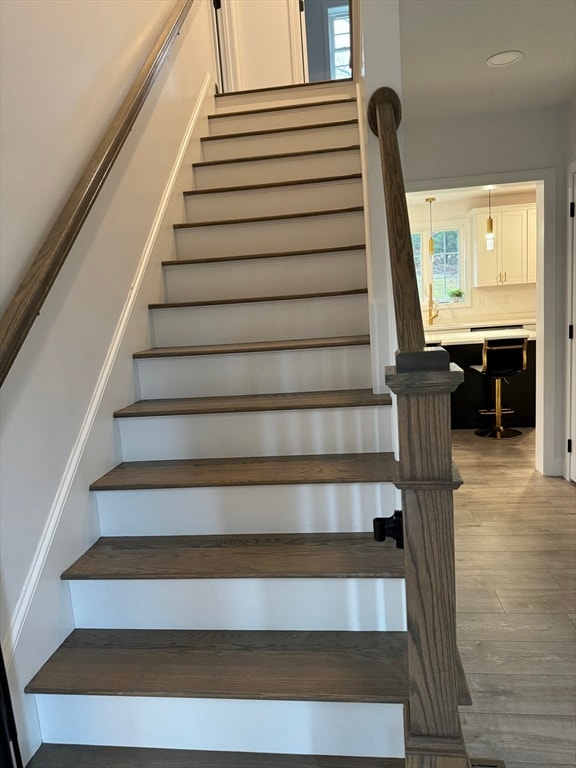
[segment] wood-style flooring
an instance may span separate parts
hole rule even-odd
[[[465,738],[470,755],[503,759],[508,768],[575,768],[576,758],[576,486],[561,479],[541,476],[534,468],[535,431],[526,429],[520,438],[498,442],[476,437],[473,431],[459,430],[453,432],[454,459],[465,483],[455,494],[459,646],[474,704],[461,710]]]

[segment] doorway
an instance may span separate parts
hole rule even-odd
[[[550,168],[528,171],[523,171],[459,178],[429,180],[407,183],[407,192],[424,192],[431,189],[442,190],[515,183],[531,182],[536,184],[536,200],[538,236],[537,241],[536,310],[536,342],[538,353],[536,360],[536,444],[535,467],[544,475],[562,475],[561,446],[566,444],[564,438],[559,432],[559,424],[556,392],[559,380],[545,373],[559,370],[558,360],[561,356],[561,341],[554,314],[551,310],[551,298],[555,281],[554,259],[544,259],[544,253],[553,253],[555,240],[555,173]]]
[[[308,70],[308,82],[316,82],[352,78],[351,57],[351,39],[350,6],[349,0],[303,0],[303,36],[302,43]]]

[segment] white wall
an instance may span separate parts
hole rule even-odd
[[[0,118],[0,153],[2,216],[0,243],[2,258],[0,266],[0,306],[4,309],[72,188],[76,179],[97,143],[108,121],[114,114],[174,5],[164,0],[133,1],[129,0],[25,0],[3,0],[0,4],[0,68],[2,99]]]
[[[540,374],[538,386],[544,397],[544,406],[540,412],[539,426],[546,428],[548,436],[537,458],[537,466],[548,473],[560,474],[565,452],[565,400],[563,372],[566,364],[564,345],[560,342],[565,331],[566,295],[564,283],[566,271],[566,170],[573,141],[569,136],[573,106],[563,105],[554,108],[522,110],[470,117],[411,121],[408,114],[405,121],[405,174],[408,190],[441,187],[440,180],[447,180],[446,187],[455,187],[457,178],[465,178],[468,185],[498,182],[530,179],[526,172],[540,169],[541,173],[531,174],[532,179],[547,177],[545,195],[545,252],[538,276],[539,287],[537,313],[539,324],[538,339]]]
[[[379,140],[368,127],[366,116],[370,96],[380,87],[387,85],[401,95],[400,36],[400,16],[398,0],[393,0],[383,3],[378,0],[365,0],[360,4],[364,57],[364,72],[358,87],[360,128],[364,136],[363,159],[363,180],[365,191],[365,205],[368,282],[373,383],[376,392],[388,391],[385,382],[385,367],[395,363],[394,355],[397,345],[388,238],[382,177]],[[401,142],[402,128],[398,134]]]
[[[119,460],[118,441],[111,415],[114,409],[131,402],[136,395],[131,352],[148,344],[147,303],[160,300],[162,289],[160,260],[173,257],[172,223],[184,218],[183,199],[176,194],[166,219],[159,218],[178,153],[201,99],[212,93],[215,73],[210,0],[196,0],[173,50],[41,312],[2,389],[1,581],[0,620],[3,650],[7,658],[25,759],[41,743],[32,698],[20,695],[31,676],[74,626],[67,589],[59,579],[61,571],[82,553],[98,534],[96,516],[87,490],[90,483]],[[34,7],[44,5],[54,9],[60,24],[51,29],[53,50],[64,50],[80,29],[97,37],[87,57],[77,48],[64,73],[96,69],[92,59],[113,23],[96,23],[95,6],[129,15],[127,7],[154,6],[160,23],[173,3],[159,2],[85,0],[81,3],[53,0],[49,3],[35,3],[27,22],[34,29],[33,38],[45,31],[45,9],[35,18]],[[125,58],[134,47],[139,64],[156,36],[147,34],[149,20],[132,26],[133,40],[128,33],[128,20],[124,44],[107,52],[100,69],[102,75],[118,68],[126,74]],[[71,140],[61,140],[61,198],[80,153],[76,123],[69,119],[65,127]],[[12,145],[33,185],[35,175],[28,154],[38,166],[34,137],[29,131]],[[92,78],[73,75],[78,84],[66,114],[81,114],[92,101]],[[68,90],[66,73],[46,81],[39,102],[58,104],[60,92]],[[44,50],[27,49],[31,70],[42,71]],[[8,91],[16,89],[20,71],[14,65],[3,73]],[[192,186],[189,163],[175,181],[178,191]],[[114,76],[108,97],[100,102],[115,106],[118,82]],[[199,142],[193,142],[186,160],[199,156]],[[14,8],[15,31],[22,30],[22,17]],[[26,233],[13,226],[11,237],[15,242]],[[92,118],[101,128],[107,117],[97,112]],[[4,17],[3,32],[10,39],[10,18]],[[90,137],[84,134],[86,156],[92,148]],[[28,103],[28,119],[40,111]],[[74,150],[72,159],[64,152],[69,143]],[[40,197],[34,201],[39,212],[44,203]],[[22,109],[13,96],[12,103],[17,112]],[[196,126],[205,132],[204,117]]]

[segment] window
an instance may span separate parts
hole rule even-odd
[[[346,79],[351,77],[350,56],[350,28],[349,9],[348,5],[342,5],[328,8],[330,60],[331,79]]]
[[[424,228],[413,228],[412,241],[419,294],[422,304],[428,300],[428,291],[431,283],[434,302],[442,303],[450,302],[449,291],[456,289],[464,290],[464,244],[463,227],[459,225],[433,231],[433,256],[428,256],[428,244],[429,238],[426,234]],[[425,250],[423,254],[423,243]]]

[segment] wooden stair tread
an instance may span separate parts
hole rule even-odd
[[[307,534],[271,534],[117,537],[102,537],[62,575],[63,579],[107,580],[126,579],[309,578],[402,578],[404,574],[404,553],[391,542],[377,543],[371,533],[311,533]]]
[[[393,758],[344,757],[338,756],[269,754],[263,753],[237,753],[217,751],[194,751],[171,749],[87,746],[82,745],[43,744],[33,758],[28,764],[26,768],[405,768],[405,759]]]
[[[333,347],[369,345],[370,339],[368,334],[359,335],[306,339],[285,340],[203,345],[172,347],[159,347],[134,353],[134,359],[173,357],[243,353],[296,350],[301,349],[313,349]]]
[[[259,259],[283,258],[309,256],[332,253],[335,254],[357,250],[365,250],[365,243],[358,244],[354,244],[335,247],[326,247],[317,249],[289,251],[283,251],[268,253],[244,255],[237,255],[218,257],[211,257],[188,259],[166,260],[162,262],[162,266],[169,267],[176,266],[228,262],[229,261],[239,261]]]
[[[239,139],[272,134],[291,133],[312,130],[324,130],[328,128],[352,125],[358,125],[358,118],[348,118],[346,119],[336,120],[319,123],[306,124],[254,130],[212,136],[212,135],[202,137],[200,142],[215,142],[228,139]]]
[[[253,217],[246,217],[231,219],[211,220],[201,221],[190,223],[180,223],[172,225],[174,230],[182,230],[216,226],[217,227],[231,225],[246,224],[300,219],[317,217],[342,215],[363,212],[363,206],[351,206],[342,208],[330,209],[310,210],[294,213],[275,214]]]
[[[271,107],[265,107],[255,108],[248,110],[242,110],[209,115],[208,120],[215,120],[230,117],[240,117],[245,115],[249,115],[274,112],[316,107],[355,103],[357,101],[356,97],[347,97],[345,98],[340,98],[285,105],[279,105]]]
[[[193,168],[197,168],[235,163],[251,162],[258,161],[266,161],[284,158],[291,158],[330,153],[350,151],[357,151],[361,148],[359,144],[353,144],[344,146],[304,150],[300,150],[288,152],[232,158],[216,160],[200,161],[193,164]]]
[[[73,631],[26,687],[28,693],[95,695],[119,695],[206,698],[395,703],[403,703],[407,697],[406,635],[402,632],[153,630],[99,630],[83,629]]]
[[[405,632],[349,631],[261,631],[90,629],[75,629],[26,686],[26,693],[85,695],[118,695],[129,696],[383,703],[406,703],[408,696],[407,661],[407,636]],[[466,680],[457,654],[458,699],[460,704],[470,704]]]
[[[391,405],[391,397],[387,394],[375,394],[369,389],[358,389],[354,390],[342,390],[288,393],[284,394],[239,395],[208,397],[142,400],[114,412],[115,418],[142,417],[244,412],[250,412],[307,409],[386,406]]]
[[[395,468],[395,461],[393,453],[356,453],[344,454],[267,457],[245,457],[202,459],[188,459],[130,462],[123,462],[90,485],[90,490],[120,490],[257,485],[281,485],[366,482],[391,482]]]
[[[298,294],[291,294],[260,296],[241,297],[195,301],[150,304],[149,309],[159,310],[162,309],[185,308],[241,304],[304,300],[343,297],[359,295],[367,295],[367,288],[354,288],[356,289],[339,290]]]
[[[253,184],[221,187],[204,190],[200,189],[188,190],[183,193],[185,197],[190,197],[215,194],[216,195],[226,193],[268,189],[276,189],[286,187],[300,186],[316,184],[327,184],[344,181],[359,181],[362,177],[360,172],[327,177],[318,177],[272,182],[265,182],[257,184]]]

